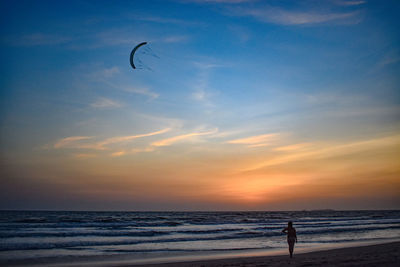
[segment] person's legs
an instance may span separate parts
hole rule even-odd
[[[288,240],[289,249],[290,257],[292,258],[294,248],[294,244],[295,242],[290,240],[289,242]]]

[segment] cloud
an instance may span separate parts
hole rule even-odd
[[[142,42],[142,40],[147,40],[147,38],[143,38],[143,36],[139,36],[136,34],[132,34],[131,30],[127,29],[111,29],[101,32],[100,32],[94,36],[95,41],[96,39],[95,46],[99,47],[113,45],[111,46],[118,45],[131,45],[137,43]]]
[[[144,134],[127,136],[124,136],[109,138],[101,142],[97,143],[96,147],[97,146],[100,149],[105,149],[105,146],[112,144],[130,141],[135,139],[152,136],[162,134],[167,132],[171,130],[170,128],[166,128],[161,130]]]
[[[231,31],[237,38],[241,43],[245,43],[245,42],[249,41],[249,40],[251,36],[249,29],[246,28],[242,26],[236,25],[229,25],[228,27],[229,31]]]
[[[148,34],[137,33],[133,32],[132,28],[124,28],[120,29],[113,29],[101,32],[92,38],[95,42],[92,47],[113,46],[125,46],[129,45],[133,48],[132,44],[138,44],[144,41],[151,43],[173,43],[184,42],[190,40],[190,35],[174,35],[162,34],[157,36],[153,36]]]
[[[158,98],[159,94],[150,90],[149,88],[141,86],[131,86],[131,84],[127,86],[123,84],[118,83],[120,76],[111,79],[115,76],[120,73],[120,69],[114,65],[113,67],[96,70],[88,74],[87,76],[91,81],[96,82],[101,82],[102,84],[117,90],[121,90],[127,92],[133,93],[150,97],[152,99]],[[111,102],[106,100],[103,102]]]
[[[304,149],[310,146],[310,143],[301,143],[297,144],[277,147],[273,150],[280,151],[288,152],[292,151],[296,151]]]
[[[400,55],[398,51],[393,50],[385,54],[377,64],[377,68],[382,68],[392,64],[394,64],[400,61]]]
[[[199,101],[201,101],[205,99],[206,97],[205,91],[203,90],[199,90],[197,91],[192,94],[193,98]]]
[[[55,34],[33,33],[34,34],[29,34],[15,37],[15,36],[9,38],[5,40],[12,45],[21,46],[40,46],[53,45],[64,44],[69,42],[73,39],[72,38]]]
[[[140,148],[136,148],[129,150],[127,150],[117,151],[110,154],[111,157],[119,157],[131,154],[134,154],[146,152],[151,152],[155,151],[155,147],[153,146],[146,146],[148,147]]]
[[[74,157],[79,159],[88,158],[92,158],[97,156],[96,154],[90,153],[77,153],[79,154],[74,154]]]
[[[102,98],[99,98],[94,102],[90,104],[91,107],[99,109],[106,109],[115,108],[119,108],[123,106],[122,104],[113,100],[104,97],[100,97]]]
[[[153,152],[155,149],[155,147],[149,146],[148,147],[142,148],[136,148],[131,150],[132,153],[136,153],[149,152]]]
[[[56,142],[53,146],[55,149],[66,148],[84,149],[101,150],[106,150],[108,145],[121,143],[131,141],[135,139],[153,136],[165,133],[171,130],[170,128],[166,128],[161,130],[138,135],[122,136],[108,138],[102,141],[94,142],[87,142],[88,139],[93,139],[93,137],[85,136],[75,136],[64,138]]]
[[[118,73],[120,73],[120,71],[118,67],[114,66],[115,67],[107,68],[103,69],[101,73],[98,74],[103,75],[103,77],[109,78],[113,76]]]
[[[192,62],[199,70],[196,76],[195,81],[192,82],[192,95],[191,93],[192,98],[203,103],[204,104],[209,107],[215,106],[211,100],[211,98],[219,92],[212,92],[212,88],[210,88],[209,83],[211,73],[212,69],[223,66],[221,65],[212,63],[204,62]]]
[[[74,136],[65,138],[58,141],[53,147],[57,149],[64,148],[84,149],[101,150],[110,150],[109,146],[114,144],[118,144],[131,141],[140,138],[148,137],[162,134],[167,132],[171,130],[170,128],[166,128],[161,130],[153,132],[138,135],[122,136],[108,138],[102,141],[96,142],[79,142],[93,137],[79,136]],[[200,136],[208,135],[212,135],[219,131],[216,129],[208,131],[202,132],[195,132],[176,136],[168,138],[153,142],[149,145],[142,148],[138,148],[119,150],[110,153],[110,157],[119,157],[124,155],[145,152],[150,152],[155,151],[156,147],[169,146],[175,143],[185,140],[194,138]],[[75,154],[75,157],[80,157],[85,158],[94,156],[94,154]]]
[[[84,64],[76,71],[81,78],[81,80],[87,83],[92,87],[94,82],[96,86],[106,86],[111,87],[115,89],[121,89],[111,82],[118,79],[121,75],[117,75],[121,73],[120,68],[116,66],[108,67],[109,68],[96,64]]]
[[[279,137],[279,134],[275,133],[271,133],[273,134],[267,134],[254,136],[238,139],[227,141],[227,143],[232,144],[237,144],[246,145],[249,147],[256,147],[265,146],[269,145]]]
[[[139,14],[133,17],[133,19],[143,21],[154,22],[164,24],[171,24],[186,25],[187,23],[187,21],[174,18],[161,17],[157,16],[143,16]]]
[[[111,154],[112,157],[117,157],[122,156],[126,154],[126,151],[118,151]]]
[[[189,0],[189,2],[204,3],[213,3],[230,4],[239,4],[244,3],[253,2],[256,0]]]
[[[155,99],[159,97],[159,95],[160,94],[153,92],[147,88],[135,88],[132,87],[124,89],[125,91],[133,93],[150,97],[150,99]]]
[[[200,62],[196,61],[192,63],[197,67],[202,70],[204,70],[220,67],[226,66],[225,65],[213,63],[205,62]]]
[[[115,66],[108,68],[104,68],[93,71],[88,74],[89,78],[90,78],[95,81],[100,81],[111,78],[117,74],[120,73],[120,69],[116,66]]]
[[[204,132],[197,132],[181,135],[176,136],[169,138],[157,141],[152,143],[151,146],[159,147],[164,146],[169,146],[177,142],[194,137],[206,135],[210,135],[215,133],[219,130],[215,129],[210,131]]]
[[[190,21],[182,19],[173,18],[169,17],[165,17],[150,15],[149,15],[136,14],[131,17],[135,20],[164,24],[172,24],[184,26],[195,26],[206,25],[204,22]]]
[[[167,43],[176,43],[185,42],[189,40],[190,39],[189,36],[183,35],[177,35],[175,36],[167,36],[162,38],[161,41]]]
[[[270,143],[258,143],[260,144],[255,144],[249,145],[247,146],[251,148],[262,147],[269,146],[272,144]]]
[[[335,0],[334,3],[338,5],[345,6],[356,6],[361,5],[366,3],[366,1],[360,0]]]
[[[211,101],[211,98],[216,94],[207,91],[202,87],[201,86],[201,82],[199,85],[192,94],[192,98],[196,100],[196,101],[203,102],[206,106],[211,107],[215,106],[214,105]]]
[[[258,163],[252,164],[242,169],[242,171],[252,171],[266,167],[289,163],[297,161],[323,159],[358,153],[369,151],[375,151],[382,148],[389,147],[398,147],[400,144],[400,135],[392,135],[394,136],[389,136],[366,140],[339,144],[331,143],[318,143],[310,144],[308,149],[304,151],[300,149],[287,150],[287,152],[293,152],[281,156],[271,157],[266,161],[262,161]]]
[[[84,140],[90,139],[93,137],[87,136],[70,136],[72,137],[68,137],[61,139],[55,143],[53,147],[56,148],[72,147],[76,146],[79,141]]]
[[[263,22],[272,23],[282,25],[296,25],[319,24],[329,22],[342,22],[353,23],[359,21],[358,17],[360,13],[359,11],[336,13],[330,12],[324,13],[313,11],[291,11],[276,7],[266,7],[262,8],[239,8],[233,9],[237,15],[242,16],[249,16]]]

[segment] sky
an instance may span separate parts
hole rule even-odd
[[[0,56],[0,209],[169,211],[224,210],[381,209],[398,209],[400,205],[400,40],[400,1],[344,0],[265,1],[259,0],[68,1],[4,1],[0,2]],[[141,42],[149,42],[137,50],[134,58],[137,69],[130,68],[129,57],[132,49]]]

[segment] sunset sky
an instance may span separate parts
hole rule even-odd
[[[101,210],[271,210],[334,209],[399,209],[400,202],[400,1],[340,0],[313,1],[197,0],[144,1],[1,1],[0,139],[0,209]],[[149,42],[137,51],[138,69],[133,70],[129,63],[130,52],[139,42]]]

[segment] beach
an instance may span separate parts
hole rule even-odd
[[[294,258],[287,263],[305,265],[312,257],[317,262],[340,260],[351,262],[361,261],[362,258],[375,261],[391,261],[391,245],[382,245],[377,249],[368,250],[365,246],[400,242],[400,211],[294,211],[260,212],[78,212],[56,211],[1,211],[0,218],[0,265],[75,266],[112,266],[162,264],[185,262],[197,266],[224,266],[257,265],[266,261],[273,266],[278,266],[288,261],[288,247],[283,229],[289,220],[293,220],[298,234],[298,242],[295,247]],[[333,249],[343,249],[341,257],[314,251],[329,251]],[[353,252],[363,245],[361,254]],[[303,253],[315,253],[311,258]],[[397,250],[400,243],[394,243]]]
[[[357,246],[329,249],[325,249],[308,252],[303,252],[307,250],[300,250],[300,252],[295,254],[293,258],[289,258],[288,254],[283,255],[280,250],[275,254],[270,254],[267,256],[240,256],[240,254],[225,255],[224,257],[202,257],[201,261],[197,256],[182,258],[182,257],[158,259],[156,262],[149,260],[145,261],[127,256],[114,256],[80,257],[74,257],[59,259],[45,259],[23,260],[3,262],[1,266],[55,266],[59,267],[74,266],[98,267],[111,266],[130,266],[135,267],[139,266],[150,267],[207,267],[229,267],[238,266],[245,267],[268,266],[272,267],[287,266],[302,266],[300,267],[313,266],[383,266],[387,267],[394,266],[399,266],[400,258],[400,241],[395,242]]]
[[[180,262],[153,264],[144,265],[147,267],[170,266],[185,267],[208,266],[212,267],[223,266],[269,266],[273,267],[284,266],[366,266],[399,266],[400,260],[400,242],[389,243],[355,247],[340,248],[297,254],[291,259],[286,255],[272,256],[250,257],[195,261],[189,262]]]

